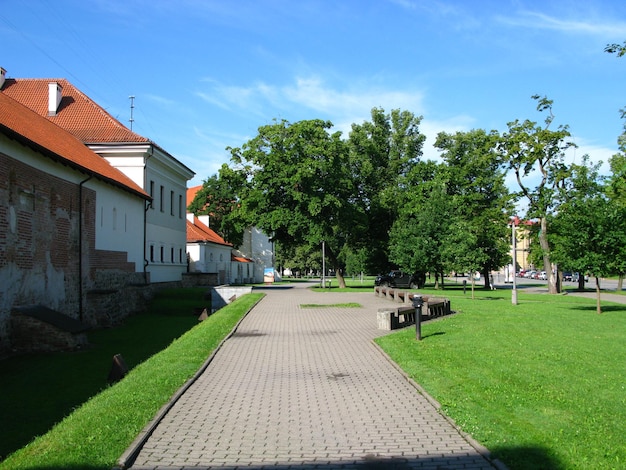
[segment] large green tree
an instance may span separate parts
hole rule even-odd
[[[408,176],[408,183],[400,197],[400,212],[390,231],[389,252],[390,260],[401,269],[411,272],[417,271],[428,272],[436,276],[435,287],[439,288],[439,279],[446,266],[442,248],[448,238],[455,216],[453,201],[447,194],[445,174],[445,165],[429,161],[417,163]]]
[[[571,165],[571,175],[562,195],[563,201],[559,207],[559,211],[554,217],[553,224],[554,258],[572,270],[577,269],[581,274],[590,272],[595,278],[597,301],[597,312],[601,314],[600,291],[600,277],[624,272],[626,259],[626,208],[607,196],[603,182],[598,173],[599,164],[591,166],[586,155],[581,165]]]
[[[459,220],[455,223],[451,236],[444,241],[443,248],[447,254],[447,264],[451,270],[465,272],[481,272],[487,289],[490,285],[490,273],[505,264],[508,260],[510,240],[507,227],[508,219],[512,209],[512,198],[505,184],[506,173],[497,153],[499,134],[494,131],[488,133],[481,129],[464,132],[458,132],[454,134],[439,133],[435,145],[442,153],[442,157],[445,163],[445,174],[447,193],[452,202],[454,217]]]
[[[541,246],[544,270],[548,275],[549,293],[558,293],[558,285],[556,276],[552,269],[550,257],[549,230],[549,217],[558,207],[557,192],[568,176],[568,167],[564,162],[566,150],[575,145],[568,140],[571,136],[567,126],[560,125],[555,131],[550,129],[554,116],[552,112],[553,102],[545,97],[532,96],[538,103],[537,108],[540,112],[547,111],[548,115],[543,126],[529,120],[522,121],[516,120],[508,124],[508,131],[502,135],[499,150],[504,162],[514,173],[520,190],[518,196],[526,201],[527,207],[526,217],[538,219],[540,223],[539,242]]]
[[[389,232],[399,213],[399,194],[402,187],[406,185],[406,178],[409,171],[420,160],[425,137],[420,131],[421,117],[417,117],[409,112],[396,109],[387,114],[380,107],[371,110],[371,120],[358,124],[353,124],[348,140],[349,156],[349,167],[353,182],[354,191],[350,198],[350,203],[357,207],[362,218],[355,220],[354,235],[351,240],[351,252],[368,253],[367,267],[373,272],[383,272],[389,270],[388,252]]]
[[[350,236],[352,221],[358,219],[358,208],[349,203],[353,191],[352,180],[347,170],[347,148],[339,133],[329,133],[332,125],[329,121],[309,120],[292,123],[282,120],[258,128],[258,135],[238,148],[230,148],[232,163],[243,176],[246,182],[240,195],[238,212],[285,247],[305,245],[311,247],[320,247],[325,242],[328,266],[335,270],[340,286],[345,286],[339,254]]]

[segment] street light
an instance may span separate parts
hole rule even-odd
[[[513,305],[517,305],[517,297],[516,274],[516,223],[519,219],[515,216],[511,219],[512,235],[512,262],[513,274],[512,272],[513,277],[512,281],[513,283],[511,300]]]

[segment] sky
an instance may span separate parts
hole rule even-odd
[[[626,42],[626,2],[622,0],[553,1],[549,0],[41,0],[0,0],[0,64],[11,78],[65,78],[130,128],[132,95],[132,129],[160,146],[196,173],[188,186],[200,184],[231,159],[226,147],[240,147],[257,134],[258,127],[283,119],[293,122],[310,119],[327,119],[347,138],[352,124],[370,120],[372,108],[407,110],[422,118],[421,129],[427,138],[423,158],[436,160],[440,153],[432,146],[438,133],[478,129],[506,131],[509,121],[529,119],[542,124],[546,115],[538,112],[532,94],[553,99],[554,126],[567,125],[578,148],[566,157],[577,163],[587,153],[593,161],[605,161],[617,151],[617,138],[624,126],[619,110],[626,107],[626,58],[604,52],[607,44]]]

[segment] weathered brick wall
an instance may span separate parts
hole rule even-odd
[[[182,276],[182,287],[188,288],[193,287],[197,287],[214,286],[218,285],[218,275],[215,273],[184,273]]]
[[[51,175],[0,153],[0,281],[3,285],[3,295],[0,304],[0,347],[6,346],[9,338],[10,310],[13,305],[41,304],[68,314],[77,314],[79,301],[78,279],[79,273],[78,261],[79,193],[77,185]],[[94,203],[88,203],[96,198],[94,193],[84,188],[84,210],[94,216]],[[86,246],[94,246],[95,237],[84,240]]]
[[[15,315],[11,317],[12,331],[12,348],[17,351],[22,352],[49,352],[63,350],[74,350],[78,348],[85,347],[88,343],[86,333],[69,333],[44,322],[38,320],[24,315]]]
[[[106,315],[98,311],[99,303],[90,304],[89,292],[95,289],[121,289],[128,285],[145,284],[143,273],[134,273],[134,264],[127,262],[127,253],[98,250],[95,249],[96,229],[96,193],[86,187],[82,187],[82,227],[79,220],[79,211],[81,207],[79,184],[55,176],[0,153],[0,283],[2,291],[0,297],[0,351],[10,349],[12,331],[10,319],[12,306],[40,304],[79,320],[82,294],[83,322],[93,326],[98,325],[101,319],[108,319],[112,310],[116,319],[144,307],[139,305],[145,294],[120,294],[118,303],[123,308],[116,308],[105,304]],[[80,287],[79,248],[80,230],[82,234],[82,293]]]

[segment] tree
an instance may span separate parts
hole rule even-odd
[[[621,151],[611,157],[609,163],[610,163],[611,175],[607,183],[607,195],[611,203],[616,205],[622,209],[626,209],[626,125],[625,130],[618,139],[618,144]],[[620,259],[621,262],[617,272],[619,276],[617,290],[621,292],[623,285],[623,280],[626,273],[626,255]]]
[[[479,272],[483,275],[486,289],[490,287],[490,273],[507,262],[509,254],[508,216],[512,210],[511,197],[505,183],[505,173],[502,163],[497,155],[498,133],[494,131],[488,133],[483,130],[474,130],[467,132],[458,132],[454,134],[440,133],[434,146],[442,151],[442,157],[446,165],[445,169],[447,194],[451,198],[455,216],[459,219],[454,225],[452,236],[444,241],[444,248],[449,269],[462,272]]]
[[[371,122],[365,122],[359,125],[353,124],[348,140],[349,154],[349,167],[353,183],[354,192],[351,196],[350,203],[359,208],[360,219],[355,220],[354,233],[351,241],[352,251],[365,250],[368,254],[368,266],[372,272],[385,272],[390,268],[388,256],[389,232],[399,213],[399,194],[409,171],[419,161],[425,139],[419,128],[421,117],[417,117],[407,111],[393,110],[387,115],[382,109],[374,108],[371,112]]]
[[[240,148],[229,148],[232,161],[246,182],[241,193],[238,210],[242,218],[247,218],[285,247],[304,245],[321,247],[325,241],[327,261],[335,271],[340,286],[345,287],[339,255],[349,236],[353,221],[358,218],[358,209],[349,203],[353,191],[351,179],[347,171],[347,149],[338,132],[331,135],[328,131],[333,125],[328,121],[316,120],[300,121],[292,124],[283,120],[259,127],[257,136],[247,142]]]
[[[415,271],[430,272],[436,276],[435,288],[439,288],[439,277],[444,271],[445,265],[442,247],[448,238],[455,215],[452,199],[447,194],[445,179],[441,178],[444,173],[444,165],[431,162],[422,162],[416,166],[409,178],[411,184],[406,188],[399,217],[391,228],[389,246],[390,260],[402,269],[411,272]]]
[[[615,44],[608,44],[605,48],[605,52],[610,53],[615,53],[619,57],[626,55],[626,40],[623,45],[618,44],[614,43]]]
[[[217,174],[206,179],[201,188],[196,194],[193,201],[188,206],[188,211],[197,215],[209,215],[211,228],[221,235],[225,240],[236,246],[241,246],[244,230],[251,225],[251,221],[244,219],[239,211],[240,201],[238,197],[246,184],[243,173],[233,170],[224,163]]]
[[[566,140],[571,136],[567,126],[560,126],[554,131],[549,129],[554,117],[552,110],[552,100],[536,95],[532,97],[538,102],[537,108],[540,112],[549,111],[543,127],[528,120],[522,122],[516,120],[508,124],[508,132],[504,133],[498,147],[503,160],[514,173],[520,190],[518,197],[524,198],[528,204],[526,217],[539,219],[540,226],[539,240],[542,252],[544,270],[548,275],[549,293],[558,293],[556,276],[552,269],[550,258],[549,230],[548,217],[557,207],[557,192],[568,175],[568,169],[564,162],[565,150],[576,145]]]
[[[623,272],[626,252],[626,209],[608,198],[602,180],[598,175],[599,164],[591,166],[586,155],[581,165],[572,165],[572,175],[562,193],[563,200],[553,222],[554,233],[555,257],[572,267],[577,267],[582,274],[588,272],[595,276],[596,283],[597,313],[601,313],[600,292],[600,277]]]

